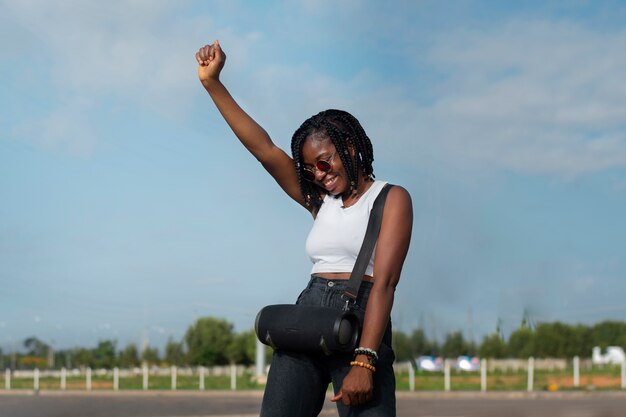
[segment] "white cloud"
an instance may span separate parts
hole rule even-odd
[[[572,176],[626,166],[626,103],[623,99],[626,88],[621,80],[626,69],[626,57],[622,52],[626,39],[626,32],[594,32],[578,26],[564,23],[520,21],[478,33],[458,32],[440,38],[431,51],[431,63],[448,74],[449,78],[439,88],[438,98],[433,106],[419,110],[423,125],[418,127],[421,132],[437,140],[439,147],[458,159],[468,158],[500,168],[526,173],[543,173]]]
[[[162,1],[131,1],[91,2],[71,1],[54,3],[33,0],[17,2],[4,2],[2,9],[9,14],[12,22],[38,39],[36,63],[46,63],[40,68],[42,80],[51,81],[48,92],[53,96],[45,100],[45,107],[53,109],[38,120],[29,120],[12,128],[17,137],[30,135],[30,140],[51,148],[61,148],[81,156],[87,156],[93,152],[98,142],[97,133],[91,126],[95,125],[94,114],[90,115],[78,104],[88,102],[91,110],[107,108],[112,100],[115,105],[128,105],[155,112],[164,117],[177,118],[190,108],[192,95],[197,87],[193,49],[199,46],[194,40],[207,22],[199,22],[197,17],[176,18],[175,3]],[[32,49],[32,39],[18,39],[16,43],[23,42],[25,48]]]
[[[415,40],[406,32],[394,44],[406,46],[404,60],[415,60],[420,74],[426,66],[448,77],[429,87],[429,91],[415,91],[385,75],[383,65],[358,72],[355,68],[351,82],[314,67],[315,60],[283,66],[271,56],[288,51],[265,53],[282,36],[260,26],[247,33],[230,28],[218,12],[187,17],[173,2],[112,1],[104,3],[31,1],[4,3],[17,22],[41,39],[42,54],[48,56],[53,86],[70,103],[88,98],[96,107],[109,98],[172,118],[183,118],[200,88],[195,77],[193,53],[201,44],[213,41],[204,34],[219,36],[230,58],[223,77],[227,82],[233,77],[232,89],[247,109],[267,127],[284,147],[298,124],[312,114],[329,107],[345,108],[359,117],[374,140],[379,160],[404,154],[410,162],[428,162],[434,155],[448,165],[500,169],[569,177],[626,166],[626,87],[621,80],[626,68],[626,56],[622,53],[626,32],[596,32],[574,24],[550,21],[515,21],[477,31],[458,30],[434,37],[429,52],[412,49]],[[64,104],[36,123],[49,132],[41,142],[51,144],[66,138],[65,147],[80,155],[94,151],[98,136],[81,128],[89,125],[87,116],[69,110]],[[368,16],[358,2],[349,2],[341,8]],[[320,14],[319,3],[301,2],[305,12]],[[225,10],[243,6],[216,3]],[[77,126],[60,136],[61,126]],[[424,105],[425,95],[433,100]]]
[[[201,46],[214,40],[208,36],[220,36],[234,52],[228,59],[243,68],[255,63],[257,51],[255,46],[261,37],[257,32],[234,33],[232,29],[219,27],[213,20],[225,25],[219,14],[233,6],[229,3],[216,3],[211,14],[204,13],[188,15],[182,5],[169,1],[141,1],[115,0],[108,2],[93,2],[71,1],[52,3],[41,0],[19,2],[1,2],[0,6],[10,17],[10,22],[37,39],[38,61],[47,64],[41,70],[41,79],[50,80],[49,91],[51,97],[45,99],[45,106],[53,110],[36,120],[31,119],[12,127],[14,135],[50,148],[66,150],[75,155],[88,156],[97,148],[99,141],[96,129],[89,127],[97,125],[95,112],[122,111],[127,107],[156,113],[161,117],[177,120],[185,118],[192,108],[195,96],[201,88],[196,75],[194,53]],[[72,103],[90,102],[91,115],[79,109]],[[23,49],[33,49],[33,39],[17,38],[16,43],[23,42]],[[18,53],[21,49],[16,47],[13,52]]]
[[[381,81],[382,73],[359,72],[348,82],[323,74],[317,69],[304,65],[260,67],[252,77],[254,97],[245,97],[262,123],[266,121],[287,140],[302,119],[324,108],[339,107],[354,112],[362,121],[375,143],[379,159],[396,159],[398,155],[405,155],[408,161],[419,163],[431,161],[434,155],[446,165],[472,169],[508,170],[528,174],[546,174],[568,178],[626,166],[626,89],[620,79],[626,70],[626,58],[621,52],[626,40],[626,32],[595,32],[573,24],[545,21],[516,21],[479,32],[460,31],[437,38],[428,55],[419,57],[420,65],[427,65],[448,76],[429,91],[414,91],[390,80]],[[435,98],[430,104],[423,104],[424,94]]]
[[[300,6],[307,12],[312,14],[321,15],[335,14],[338,12],[345,13],[352,12],[360,7],[362,3],[358,0],[346,0],[339,2],[328,0],[300,0]]]
[[[193,63],[193,55],[186,47],[188,37],[194,30],[189,30],[193,23],[192,17],[185,22],[171,17],[176,11],[171,2],[145,2],[113,1],[104,3],[84,2],[71,2],[55,3],[32,1],[13,6],[14,13],[25,26],[34,28],[41,37],[43,52],[50,56],[53,78],[61,89],[69,89],[76,94],[121,94],[135,99],[147,96],[147,101],[184,87],[186,72],[190,72],[188,62]]]
[[[12,136],[17,139],[35,144],[49,150],[66,152],[71,155],[83,158],[88,158],[94,153],[98,145],[98,136],[89,119],[90,104],[84,100],[75,100],[57,108],[41,119],[28,120],[12,128]]]
[[[586,293],[591,290],[598,285],[603,281],[598,279],[594,276],[590,276],[589,275],[585,276],[575,277],[572,287],[573,291],[577,293]]]

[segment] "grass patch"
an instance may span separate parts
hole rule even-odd
[[[554,389],[569,391],[580,390],[608,391],[613,390],[621,390],[621,370],[619,366],[608,366],[603,368],[580,369],[580,387],[573,387],[573,369],[554,371],[535,370],[533,387],[535,391]],[[528,386],[528,377],[525,371],[510,372],[496,371],[487,374],[487,391],[526,391]],[[481,387],[480,373],[452,371],[450,377],[450,386],[452,391],[480,391]],[[414,386],[416,391],[444,391],[444,372],[433,373],[422,371],[415,372]],[[231,380],[229,375],[204,377],[204,390],[231,390]],[[115,388],[112,374],[98,375],[94,373],[91,380],[91,389],[95,391],[111,391]],[[176,390],[200,391],[200,377],[196,375],[177,375]],[[171,375],[148,375],[148,390],[172,390]],[[143,375],[138,375],[119,377],[119,390],[143,390]],[[257,383],[249,371],[242,376],[238,376],[236,386],[238,390],[264,389],[264,385]],[[34,377],[11,377],[11,389],[20,390],[34,390]],[[87,390],[86,376],[67,376],[66,390]],[[40,377],[38,387],[42,390],[61,390],[61,380],[57,377]],[[410,387],[408,371],[396,372],[396,385],[398,391],[408,391]],[[0,390],[6,389],[6,382],[4,376],[0,381]]]
[[[579,387],[574,387],[573,369],[548,371],[534,370],[533,390],[537,391],[550,389],[567,390],[621,390],[621,370],[619,366],[596,368],[580,371],[580,380]],[[528,376],[526,371],[510,372],[495,371],[487,374],[486,384],[488,391],[525,391],[528,387]],[[450,387],[452,391],[480,391],[481,387],[480,372],[462,372],[452,371],[450,377]],[[443,391],[445,386],[443,372],[432,373],[418,370],[415,374],[414,386],[416,391]],[[398,372],[395,377],[398,391],[410,389],[408,372]]]

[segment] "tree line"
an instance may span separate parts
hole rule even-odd
[[[130,368],[145,366],[207,366],[224,365],[232,363],[250,365],[255,361],[256,337],[253,330],[235,333],[233,324],[223,319],[211,317],[204,317],[199,319],[188,328],[182,340],[169,339],[162,352],[151,346],[138,347],[136,343],[130,343],[119,349],[115,340],[102,340],[93,348],[79,347],[54,351],[52,346],[32,336],[23,341],[23,348],[21,352],[0,352],[0,369],[9,368],[15,369],[32,368],[68,368],[89,367],[93,369]]]
[[[395,331],[393,342],[397,360],[410,360],[422,355],[442,356],[448,358],[453,358],[464,355],[498,359],[509,358],[572,358],[577,355],[582,358],[591,356],[593,347],[620,346],[626,350],[626,322],[614,321],[604,321],[591,326],[580,324],[572,325],[558,322],[540,323],[535,326],[529,326],[524,322],[506,338],[498,330],[491,334],[485,336],[479,344],[466,339],[461,331],[455,331],[447,334],[442,343],[428,339],[422,329],[416,329],[410,334]]]
[[[115,340],[101,340],[94,349],[81,347],[54,351],[51,346],[33,336],[25,340],[22,352],[0,352],[0,368],[68,368],[85,367],[110,369],[114,367],[130,368],[142,366],[210,366],[232,364],[252,365],[255,359],[256,339],[253,329],[236,334],[233,324],[223,319],[212,317],[200,318],[188,328],[182,340],[169,339],[162,352],[153,347],[146,346],[141,349],[133,342],[119,349]],[[579,324],[572,325],[559,322],[545,323],[529,326],[524,323],[506,338],[498,331],[484,337],[480,343],[466,339],[461,331],[455,331],[446,335],[443,341],[429,339],[422,329],[416,329],[409,333],[394,331],[393,346],[398,361],[413,360],[420,355],[428,355],[452,358],[462,355],[477,356],[485,358],[555,358],[590,357],[593,346],[620,346],[626,349],[626,322],[604,321],[591,326]]]

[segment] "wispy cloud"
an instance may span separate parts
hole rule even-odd
[[[431,50],[430,63],[449,75],[440,86],[438,98],[432,107],[422,109],[424,126],[422,130],[430,133],[446,151],[460,158],[468,158],[497,167],[524,173],[543,173],[572,176],[626,166],[626,103],[623,99],[626,88],[621,80],[626,69],[626,59],[621,51],[626,41],[626,32],[593,32],[576,24],[546,21],[516,21],[480,32],[459,32],[440,37]]]
[[[385,153],[410,150],[425,157],[434,153],[453,164],[571,177],[626,166],[626,88],[621,81],[626,65],[622,50],[626,40],[626,31],[598,32],[568,21],[516,20],[474,31],[461,29],[433,37],[425,50],[412,49],[416,34],[397,39],[394,46],[398,51],[403,44],[407,55],[401,58],[413,63],[416,74],[430,69],[447,75],[422,91],[409,91],[389,78],[382,82],[384,67],[356,68],[351,80],[342,79],[308,63],[280,64],[271,59],[275,54],[270,32],[235,34],[220,27],[219,14],[186,16],[170,2],[130,2],[118,0],[106,3],[65,2],[53,5],[43,1],[11,2],[4,6],[23,27],[33,29],[50,61],[50,72],[55,88],[71,102],[89,97],[96,105],[111,97],[117,102],[126,101],[170,117],[180,117],[193,103],[192,97],[198,90],[192,59],[199,38],[205,43],[206,27],[217,37],[228,38],[227,51],[233,53],[226,72],[238,77],[235,90],[247,92],[240,99],[286,142],[297,125],[307,116],[328,107],[345,107],[371,123],[371,135],[385,141]],[[83,154],[94,148],[94,134],[85,134],[78,127],[90,124],[68,106],[56,109],[38,123],[50,130],[44,144],[67,139],[66,147]],[[354,1],[340,9],[367,18],[367,10]],[[304,13],[322,14],[318,3],[303,2]],[[61,125],[78,126],[58,135]],[[434,98],[424,105],[424,95]]]
[[[23,49],[31,49],[36,41],[38,64],[42,79],[50,82],[46,85],[48,113],[35,120],[30,120],[13,127],[14,135],[21,139],[30,134],[38,139],[29,139],[46,147],[60,148],[83,157],[93,152],[98,142],[93,115],[89,111],[104,113],[114,108],[128,105],[175,119],[189,109],[196,84],[191,43],[208,20],[201,21],[197,17],[173,18],[178,11],[173,3],[164,1],[136,2],[117,0],[104,3],[71,1],[52,4],[44,1],[5,2],[2,7],[13,23],[32,35],[33,39],[16,39],[16,43],[23,42]],[[11,53],[19,53],[19,48],[13,48]],[[86,102],[90,103],[87,108],[80,107]]]
[[[303,64],[276,66],[261,65],[248,81],[257,87],[249,98],[251,108],[259,108],[260,118],[274,124],[281,137],[288,136],[302,118],[327,107],[342,107],[354,112],[369,125],[368,129],[376,144],[383,144],[379,156],[406,155],[412,161],[425,160],[435,155],[446,164],[472,170],[483,169],[512,171],[524,174],[542,174],[568,178],[615,169],[626,169],[626,102],[622,99],[626,92],[621,79],[626,69],[626,59],[621,52],[626,41],[626,31],[598,32],[574,23],[554,20],[515,20],[478,31],[459,30],[435,37],[425,54],[410,47],[411,38],[398,39],[414,57],[415,74],[433,70],[442,75],[422,90],[399,84],[384,76],[384,68],[357,69],[348,81]],[[279,117],[274,110],[282,109]]]
[[[12,128],[12,135],[15,139],[41,146],[45,149],[64,152],[82,158],[89,158],[95,151],[98,144],[98,135],[89,118],[89,111],[90,105],[87,100],[78,99],[55,109],[41,119],[29,119],[17,125]]]

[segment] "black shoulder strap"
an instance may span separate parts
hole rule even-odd
[[[347,288],[344,295],[353,301],[357,298],[359,288],[375,246],[377,241],[381,226],[383,211],[388,191],[393,186],[386,183],[375,200],[369,218],[365,236],[354,266],[351,276],[347,284]]]

